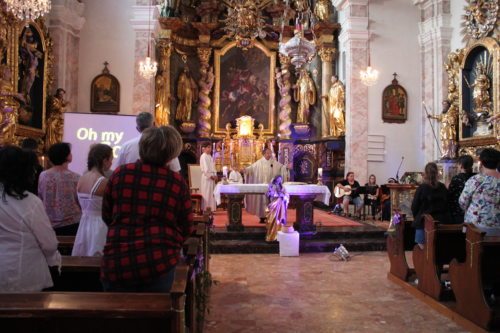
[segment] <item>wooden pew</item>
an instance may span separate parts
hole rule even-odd
[[[424,293],[437,300],[441,300],[446,296],[450,296],[446,289],[441,281],[441,273],[445,273],[444,265],[448,265],[454,257],[462,260],[465,256],[465,235],[462,231],[462,225],[451,225],[441,224],[434,220],[431,215],[424,214],[425,245],[423,250],[416,244],[413,250],[413,261],[418,281],[418,289]]]
[[[471,224],[467,224],[466,239],[466,256],[465,261],[454,259],[450,264],[449,273],[451,281],[451,285],[456,299],[456,311],[478,325],[486,329],[496,329],[500,328],[500,294],[500,236],[487,236],[475,226]],[[484,286],[493,286],[497,288],[496,291],[497,302],[495,306],[490,305],[488,302],[489,295],[485,295]]]
[[[75,236],[56,236],[58,241],[58,249],[62,256],[71,256],[72,251],[75,239]]]
[[[126,332],[185,332],[185,293],[188,279],[189,265],[179,264],[176,269],[175,280],[170,293],[86,293],[64,292],[20,293],[13,294],[5,293],[0,295],[0,320],[2,324],[2,330],[9,332],[71,332],[76,333],[93,331]]]
[[[62,256],[62,264],[60,274],[56,268],[51,268],[51,273],[54,284],[54,287],[50,288],[50,291],[79,291],[98,292],[102,291],[102,285],[100,281],[100,273],[101,257],[84,257]]]
[[[411,225],[411,221],[407,221],[405,218],[401,217],[401,222],[395,225],[395,231],[387,236],[386,242],[387,252],[390,263],[390,274],[404,281],[408,281],[415,272],[413,268],[410,268],[407,262],[405,252],[413,249],[414,244],[415,230]]]

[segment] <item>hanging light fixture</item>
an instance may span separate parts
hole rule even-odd
[[[371,86],[375,85],[378,79],[379,71],[371,67],[370,56],[370,40],[371,36],[370,31],[369,4],[368,6],[368,11],[367,9],[368,19],[368,36],[367,45],[368,61],[368,65],[366,69],[360,71],[360,78],[363,84],[367,86]]]
[[[51,0],[4,0],[9,11],[20,20],[25,21],[34,20],[41,16],[45,15],[50,11],[51,7]]]
[[[150,28],[151,24],[151,9],[152,5],[150,0],[148,19],[148,37],[147,41],[148,45],[147,56],[144,61],[140,61],[139,64],[139,72],[142,77],[146,79],[149,79],[156,75],[158,65],[156,61],[152,61],[150,54],[151,42],[150,38],[151,34]]]
[[[295,24],[294,37],[284,43],[280,41],[283,35],[284,21],[282,24],[282,31],[280,36],[279,51],[282,55],[289,57],[291,62],[297,70],[312,60],[316,53],[316,47],[314,42],[306,39],[304,35],[304,25],[308,25],[314,23],[313,15],[308,6],[305,8],[301,8],[297,15]],[[314,29],[311,28],[313,35],[314,37]],[[288,0],[286,4],[288,8]]]

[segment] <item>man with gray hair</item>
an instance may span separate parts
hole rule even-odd
[[[119,151],[119,155],[117,161],[118,166],[125,164],[137,162],[136,161],[140,158],[139,153],[139,142],[143,131],[148,128],[153,127],[153,123],[154,119],[152,114],[148,112],[140,112],[136,117],[136,129],[141,135],[124,143]],[[181,170],[180,163],[177,157],[168,163],[169,168],[174,172],[178,172]]]

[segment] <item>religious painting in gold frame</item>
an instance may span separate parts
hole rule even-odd
[[[108,68],[108,62],[105,62],[103,72],[94,78],[91,84],[91,112],[110,113],[118,113],[120,108],[120,84],[117,78],[111,74]]]
[[[392,123],[404,123],[407,119],[407,114],[408,96],[406,91],[398,82],[395,75],[391,85],[387,86],[383,91],[382,96],[382,118],[383,122]]]
[[[459,139],[460,147],[472,147],[492,145],[498,145],[498,139],[500,136],[500,130],[498,122],[490,122],[489,118],[498,114],[500,106],[500,47],[498,41],[492,38],[487,37],[479,40],[465,49],[464,55],[460,65],[459,96]]]
[[[47,93],[52,80],[51,69],[53,65],[52,52],[51,48],[52,44],[42,20],[36,21],[22,22],[17,25],[16,30],[17,39],[15,41],[14,49],[16,56],[14,59],[15,79],[16,77],[15,87],[16,91],[24,97],[24,103],[19,103],[21,104],[18,111],[18,123],[16,134],[20,136],[31,137],[42,137],[45,135],[46,117],[46,107]]]
[[[225,133],[225,127],[228,122],[234,122],[236,118],[247,115],[255,119],[256,127],[261,123],[264,127],[264,134],[273,135],[275,112],[275,98],[274,77],[276,57],[276,52],[270,51],[262,44],[256,41],[253,47],[247,50],[243,50],[236,46],[236,42],[230,42],[221,49],[215,51],[215,66],[216,72],[214,98],[214,133],[219,134]]]

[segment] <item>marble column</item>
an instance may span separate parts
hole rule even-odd
[[[336,51],[334,48],[326,47],[322,47],[317,51],[320,57],[322,62],[322,79],[321,96],[325,96],[327,97],[329,89],[331,85],[331,79],[333,67],[333,61]],[[329,136],[329,120],[327,114],[324,110],[328,110],[325,108],[326,104],[326,99],[321,98],[322,107],[321,108],[322,112],[321,121],[322,125],[321,130],[321,136],[325,137]]]
[[[135,115],[141,112],[153,112],[154,108],[154,78],[148,79],[143,78],[140,74],[138,64],[146,58],[148,50],[148,43],[153,44],[152,35],[155,24],[156,17],[158,17],[158,9],[154,6],[142,5],[132,6],[132,17],[130,22],[135,34],[134,76],[133,85],[133,102],[132,111]],[[151,45],[150,57],[154,60],[154,47]],[[139,0],[137,3],[142,4]]]
[[[360,71],[366,69],[368,62],[368,40],[369,36],[368,29],[368,0],[332,0],[332,3],[340,14],[342,12],[342,18],[340,22],[342,29],[339,39],[339,49],[344,51],[346,56],[346,75],[344,84],[346,88],[346,131],[345,142],[346,146],[345,151],[345,173],[352,171],[356,174],[356,179],[361,183],[366,183],[368,176],[368,120],[368,87],[362,84],[359,75]]]
[[[68,111],[77,111],[76,107],[78,103],[78,82],[79,58],[80,32],[84,25],[86,20],[83,16],[85,5],[77,0],[52,0],[52,9],[48,17],[48,27],[50,36],[53,41],[54,69],[54,81],[52,86],[52,90],[47,93],[52,95],[58,87],[66,90],[66,97],[71,104],[65,109]]]
[[[420,16],[421,20],[419,24],[419,41],[421,53],[421,66],[422,98],[426,105],[429,113],[436,115],[441,114],[441,101],[447,97],[447,74],[444,68],[447,60],[447,56],[451,50],[450,46],[452,34],[450,8],[450,0],[414,0],[414,5],[419,8],[421,12]],[[434,137],[430,124],[426,116],[425,110],[422,108],[421,120],[422,124],[422,138],[421,146],[424,151],[426,162],[440,158],[439,144]],[[434,130],[439,141],[439,126],[438,122],[433,122]]]

